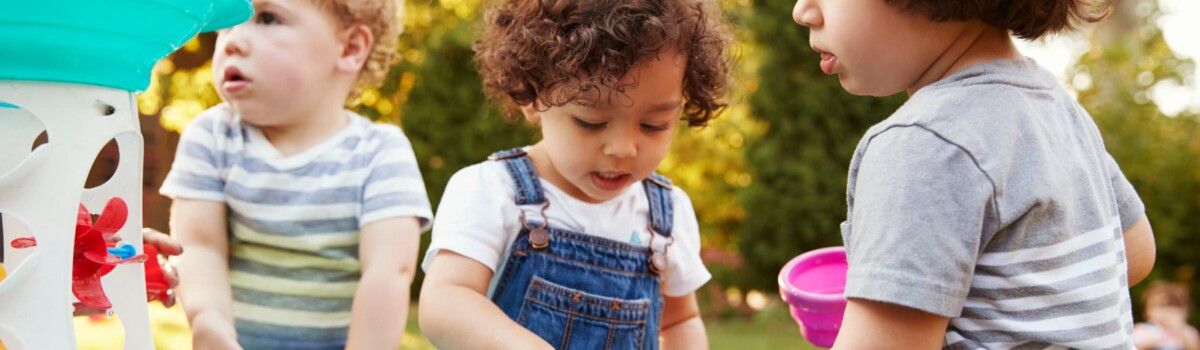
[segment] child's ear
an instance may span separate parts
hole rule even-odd
[[[370,29],[363,25],[356,25],[346,29],[343,33],[343,43],[341,55],[339,57],[336,67],[338,71],[356,75],[364,67],[364,63],[368,60],[374,43],[374,39]]]
[[[527,121],[534,125],[540,125],[541,113],[535,106],[536,102],[519,107],[522,113]]]

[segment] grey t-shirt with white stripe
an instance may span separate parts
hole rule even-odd
[[[1131,349],[1132,319],[1122,232],[1144,215],[1143,203],[1106,150],[1092,117],[1058,84],[1054,76],[1032,60],[992,61],[972,66],[919,90],[897,112],[865,133],[851,162],[848,187],[848,221],[841,226],[850,266],[845,296],[898,304],[951,318],[944,346],[957,349],[996,348],[1040,349],[1044,348]]]
[[[297,154],[285,156],[276,150],[260,130],[235,116],[224,103],[201,113],[182,133],[174,163],[160,191],[166,196],[222,202],[228,206],[229,264],[234,313],[239,340],[248,348],[295,348],[305,345],[344,343],[348,329],[352,301],[361,273],[359,258],[360,228],[367,224],[392,217],[418,217],[423,229],[428,227],[432,214],[420,171],[410,143],[398,126],[374,123],[347,110],[348,125],[328,139]]]

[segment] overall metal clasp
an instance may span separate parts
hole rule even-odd
[[[655,249],[654,242],[654,238],[659,235],[653,228],[649,222],[647,225],[647,229],[650,234],[649,247],[652,253],[648,260],[648,265],[651,272],[660,275],[668,269],[669,264],[668,255],[670,246],[674,243],[674,237],[667,236],[668,241],[663,247],[661,252]]]
[[[520,222],[523,227],[529,230],[529,242],[532,248],[536,250],[542,250],[548,247],[550,243],[550,235],[546,229],[548,225],[548,217],[546,217],[545,212],[550,205],[549,201],[546,201],[540,210],[542,221],[540,227],[533,227],[526,222],[524,209],[521,211]]]

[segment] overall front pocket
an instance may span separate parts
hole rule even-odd
[[[526,293],[517,322],[559,349],[640,349],[647,348],[645,341],[654,341],[656,346],[657,339],[647,340],[645,330],[651,314],[651,299],[626,300],[602,296],[562,286],[534,276]]]

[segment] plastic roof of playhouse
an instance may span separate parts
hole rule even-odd
[[[0,9],[0,74],[0,80],[22,80],[64,82],[104,86],[131,91],[141,91],[147,88],[155,62],[173,52],[198,33],[218,30],[238,24],[250,18],[253,12],[250,0],[55,0],[4,1]]]

